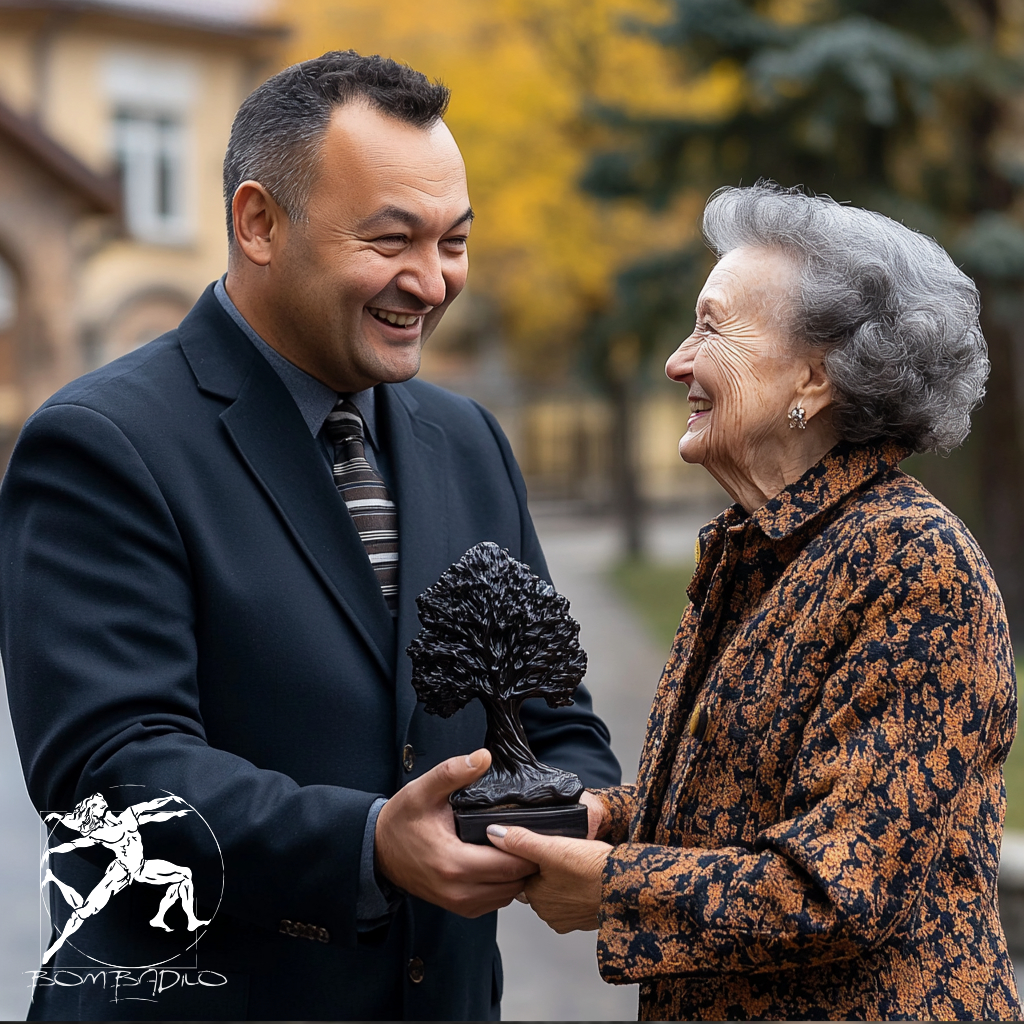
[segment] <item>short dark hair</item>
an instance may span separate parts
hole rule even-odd
[[[318,169],[316,157],[334,109],[357,97],[362,98],[384,114],[417,127],[428,128],[444,116],[450,97],[450,89],[407,66],[377,55],[365,56],[351,50],[328,52],[319,57],[290,66],[262,84],[244,100],[234,120],[222,170],[229,242],[233,238],[232,199],[240,183],[248,179],[260,182],[292,219],[302,219]]]

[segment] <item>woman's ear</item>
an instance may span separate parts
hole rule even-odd
[[[280,247],[281,238],[288,216],[263,186],[256,181],[248,180],[241,183],[235,191],[232,203],[234,241],[239,251],[252,263],[261,267],[270,265],[273,250]]]
[[[806,420],[810,420],[816,415],[831,406],[833,399],[833,387],[826,374],[823,355],[818,352],[802,365],[800,378],[796,390],[799,405],[804,409]]]

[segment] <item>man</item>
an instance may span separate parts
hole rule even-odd
[[[98,985],[39,980],[32,1011],[35,1017],[281,1018],[495,1018],[502,987],[493,910],[508,903],[535,866],[498,850],[458,843],[446,797],[487,769],[483,711],[475,704],[446,722],[417,710],[405,648],[417,631],[415,597],[472,544],[489,539],[546,573],[512,452],[493,418],[476,404],[414,380],[423,343],[465,283],[471,212],[461,156],[442,119],[448,91],[395,62],[346,52],[291,67],[257,89],[239,109],[224,165],[231,243],[227,276],[207,290],[178,330],[63,389],[26,423],[0,494],[0,636],[17,736],[31,796],[42,813],[121,786],[150,786],[181,795],[205,818],[220,848],[161,832],[161,855],[192,867],[198,903],[216,902],[223,856],[223,898],[189,961],[226,979],[219,987],[179,984],[152,1001],[116,1002]],[[148,928],[147,889],[131,887],[56,954],[55,966],[170,964],[172,938]],[[574,708],[525,707],[522,716],[537,755],[598,787],[618,780],[606,732],[582,690]],[[84,878],[97,870],[81,851],[65,858]]]

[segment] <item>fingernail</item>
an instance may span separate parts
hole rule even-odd
[[[495,824],[487,825],[486,834],[492,835],[498,838],[504,838],[507,834],[507,828],[503,826]]]
[[[465,762],[468,767],[472,769],[478,766],[474,759],[473,755],[466,755]]]

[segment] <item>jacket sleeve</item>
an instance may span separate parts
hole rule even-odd
[[[876,553],[873,570],[861,576],[843,602],[835,602],[822,644],[832,639],[839,651],[823,681],[820,702],[805,728],[794,764],[787,771],[780,821],[758,832],[750,848],[683,848],[627,843],[613,850],[604,872],[598,955],[603,978],[621,984],[660,976],[772,971],[853,957],[883,942],[909,920],[944,842],[967,779],[979,771],[998,779],[1014,730],[1016,702],[1012,659],[1002,605],[987,562],[949,526],[918,531],[908,544],[893,532],[866,539]]]
[[[593,793],[604,807],[604,818],[599,832],[596,838],[611,844],[619,844],[625,842],[628,836],[636,804],[635,785],[621,785],[602,789],[594,790]]]
[[[575,693],[573,706],[551,709],[541,699],[524,702],[521,712],[521,719],[533,751],[542,762],[576,773],[586,787],[616,786],[621,780],[621,768],[611,748],[609,731],[601,718],[594,712],[591,694],[582,684]],[[478,406],[499,447],[516,496],[522,525],[521,544],[521,559],[543,578],[550,581],[550,575],[528,507],[525,483],[508,441],[492,414]]]
[[[0,493],[0,638],[15,731],[30,795],[39,812],[66,811],[87,795],[126,783],[150,785],[185,795],[214,823],[225,864],[223,909],[234,916],[276,931],[282,918],[325,926],[336,943],[355,944],[359,868],[365,822],[377,795],[327,785],[305,785],[207,744],[197,678],[196,607],[189,554],[152,472],[119,427],[103,414],[81,405],[46,406],[28,422],[16,447]],[[194,850],[189,865],[203,870],[204,851]]]

